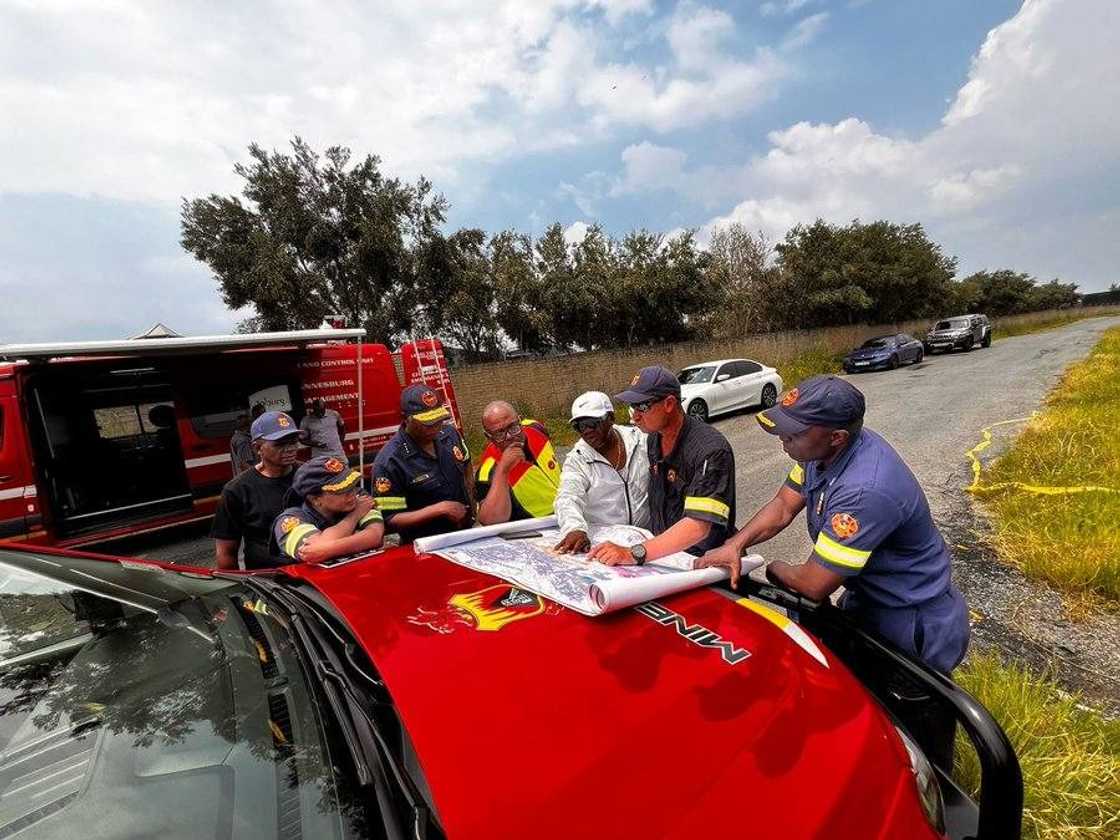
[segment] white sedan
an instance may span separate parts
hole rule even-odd
[[[747,359],[729,359],[702,363],[685,368],[677,375],[681,386],[681,399],[684,410],[693,417],[705,421],[711,416],[755,405],[765,408],[774,405],[784,383],[775,369]]]

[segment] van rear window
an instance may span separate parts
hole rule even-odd
[[[235,387],[228,386],[197,392],[190,397],[188,404],[192,428],[200,437],[211,438],[229,437],[236,428],[237,420],[240,415],[249,414],[254,404],[259,402],[268,410],[278,410],[291,411],[300,409],[292,402],[292,388],[287,384],[265,383],[257,382]]]

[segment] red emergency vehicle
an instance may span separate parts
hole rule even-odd
[[[271,333],[0,346],[0,456],[0,539],[78,547],[204,519],[212,515],[222,487],[231,476],[230,438],[239,417],[261,402],[268,410],[285,410],[299,420],[317,396],[342,416],[346,431],[344,444],[353,464],[368,468],[373,456],[400,424],[399,397],[402,386],[422,381],[444,392],[456,420],[461,423],[439,340],[410,341],[395,355],[385,345],[360,343],[364,329],[326,329]]]

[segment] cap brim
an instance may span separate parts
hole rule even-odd
[[[257,440],[267,440],[273,442],[290,437],[298,437],[300,433],[298,429],[294,429],[292,430],[285,430],[269,433],[254,439]]]
[[[410,415],[411,418],[423,424],[428,425],[444,420],[450,417],[450,413],[446,406],[439,406],[430,410],[416,413]]]
[[[811,427],[791,417],[778,406],[756,413],[756,419],[763,430],[773,435],[794,435],[799,434]]]
[[[329,484],[324,484],[321,488],[322,492],[331,493],[341,493],[346,492],[357,485],[360,475],[358,471],[351,469],[348,474],[341,478],[337,481]]]
[[[605,409],[599,412],[589,411],[584,411],[579,413],[573,414],[570,419],[570,422],[574,422],[578,420],[587,419],[603,420],[613,409],[609,410]]]
[[[615,400],[629,405],[650,400],[659,399],[659,397],[634,390],[628,390],[614,395]]]

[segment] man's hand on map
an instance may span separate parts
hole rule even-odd
[[[502,471],[507,472],[519,463],[526,461],[523,446],[514,444],[508,447],[502,451],[498,466]]]
[[[578,530],[574,530],[562,538],[554,547],[554,551],[561,554],[574,553],[584,553],[590,548],[590,541],[588,536],[585,532]]]
[[[713,567],[725,568],[729,571],[731,587],[737,590],[739,582],[741,569],[740,552],[733,546],[728,543],[716,548],[711,549],[695,561],[694,568],[699,569]]]
[[[636,562],[629,548],[610,542],[604,542],[595,546],[588,555],[589,559],[611,566],[626,565],[634,565]]]

